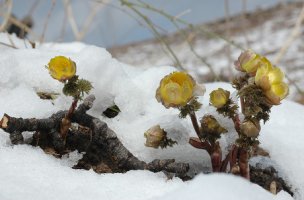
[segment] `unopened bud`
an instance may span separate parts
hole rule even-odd
[[[257,137],[259,134],[261,128],[259,122],[255,120],[245,120],[240,126],[241,133],[242,133],[248,137]]]
[[[251,50],[250,49],[241,53],[241,55],[239,56],[237,61],[235,61],[235,67],[237,70],[249,73],[255,73],[259,65],[259,63],[261,59],[261,57],[257,54]]]
[[[234,175],[240,174],[240,168],[238,164],[236,164],[230,169],[232,170],[230,170],[232,174],[236,174]]]
[[[277,194],[277,185],[276,181],[272,181],[270,184],[269,189],[269,191],[273,194]]]
[[[166,134],[163,129],[161,129],[159,125],[156,125],[147,130],[144,134],[145,138],[146,136],[146,141],[145,146],[154,148],[158,148],[161,144],[161,142],[163,142],[165,138]]]
[[[211,115],[205,115],[201,120],[201,125],[203,134],[204,133],[213,134],[217,134],[226,133],[227,131],[226,129],[222,127],[216,119]]]
[[[218,89],[211,92],[210,95],[210,102],[214,107],[219,108],[223,107],[228,101],[230,96],[230,92],[221,88],[218,88]]]

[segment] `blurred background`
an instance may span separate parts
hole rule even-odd
[[[32,30],[37,36],[43,32],[45,22],[48,18],[47,32],[45,34],[45,41],[71,41],[78,39],[87,43],[93,44],[104,47],[111,47],[130,43],[136,41],[152,38],[153,34],[144,26],[138,23],[136,16],[125,6],[118,0],[103,0],[99,1],[91,0],[26,0],[13,0],[12,12],[19,20],[29,15],[33,20],[35,25]],[[268,8],[280,3],[287,3],[287,0],[220,0],[211,0],[207,1],[197,0],[144,0],[143,2],[160,9],[173,16],[178,16],[190,23],[195,24],[199,24],[212,21],[223,18],[228,15],[235,15],[240,13],[253,11],[257,9]],[[150,10],[142,10],[142,12],[159,26],[169,33],[176,31],[172,23],[162,16]],[[73,33],[69,19],[67,19],[67,11],[70,7],[76,24],[79,29],[85,26],[89,26],[81,38],[77,38]],[[6,0],[0,0],[0,4],[4,4]]]
[[[304,30],[303,26],[304,16],[304,2],[293,0],[167,0],[29,0],[0,0],[0,31],[16,34],[20,37],[30,41],[36,45],[47,42],[66,42],[79,41],[106,48],[117,59],[128,64],[144,68],[168,65],[175,66],[181,70],[188,70],[199,82],[222,81],[230,81],[235,72],[233,68],[233,62],[244,49],[250,48],[260,54],[267,56],[270,60],[284,69],[291,87],[289,98],[304,104],[304,82],[303,78],[304,72]],[[18,48],[12,44],[6,44],[0,41],[0,45],[6,45]]]

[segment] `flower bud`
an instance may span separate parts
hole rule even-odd
[[[223,128],[215,118],[211,115],[206,115],[202,118],[201,123],[202,131],[203,133],[212,134],[219,134],[229,132],[224,128]]]
[[[241,54],[238,58],[238,60],[234,63],[237,70],[249,73],[255,73],[258,67],[259,67],[259,63],[261,58],[260,55],[257,54],[253,51],[249,49],[241,53]]]
[[[270,184],[269,189],[270,192],[275,195],[277,194],[277,185],[276,181],[272,181]]]
[[[241,123],[240,128],[240,130],[242,134],[246,135],[248,137],[257,137],[259,134],[261,128],[259,122],[255,120],[245,120]]]
[[[146,141],[145,146],[154,148],[158,148],[164,140],[166,135],[165,131],[162,129],[161,129],[159,125],[156,125],[147,130],[144,134]]]
[[[218,88],[218,89],[211,92],[210,95],[210,102],[214,107],[219,108],[223,107],[228,101],[230,96],[230,92],[221,88]]]
[[[231,173],[236,175],[240,174],[240,166],[237,164],[236,164],[233,166],[232,167],[230,171]]]

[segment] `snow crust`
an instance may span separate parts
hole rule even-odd
[[[145,70],[121,63],[114,59],[105,49],[80,43],[72,43],[60,44],[50,43],[38,45],[36,49],[28,48],[21,41],[16,39],[16,43],[21,45],[19,50],[1,46],[0,64],[2,72],[0,76],[0,115],[7,114],[17,117],[47,117],[61,109],[67,109],[72,100],[61,94],[62,84],[51,78],[44,67],[53,56],[62,55],[69,57],[77,63],[77,74],[81,77],[92,81],[94,88],[92,92],[97,98],[91,113],[105,121],[116,133],[125,146],[136,156],[145,161],[150,161],[156,158],[174,158],[178,161],[189,162],[193,172],[210,170],[210,162],[205,151],[195,149],[187,144],[189,136],[195,135],[189,118],[179,119],[177,109],[165,109],[155,98],[155,91],[162,77],[176,69],[168,66],[150,68]],[[214,199],[249,200],[266,199],[285,200],[292,199],[287,193],[282,192],[275,196],[269,193],[260,187],[237,177],[222,174],[200,175],[190,182],[183,182],[176,177],[169,181],[163,173],[153,173],[146,171],[131,171],[124,174],[108,174],[98,175],[92,171],[74,170],[70,168],[83,155],[73,152],[60,160],[44,153],[41,149],[24,145],[10,146],[8,134],[0,130],[0,199],[117,199],[121,200],[144,199],[183,199],[187,198]],[[296,200],[304,199],[304,159],[300,159],[304,148],[302,141],[304,141],[302,118],[304,107],[298,104],[285,100],[281,105],[273,108],[270,120],[262,129],[260,139],[262,146],[270,152],[272,162],[281,175],[288,180],[294,191]],[[233,88],[227,83],[211,83],[206,85],[206,94],[198,100],[203,104],[202,110],[196,114],[200,117],[207,113],[214,115],[229,132],[220,142],[225,146],[235,137],[232,122],[217,115],[214,108],[208,106],[209,94],[211,90],[221,87],[234,92]],[[169,136],[178,141],[178,145],[164,150],[148,148],[144,146],[145,140],[143,134],[147,129],[159,123],[169,134]],[[115,119],[108,119],[101,116],[102,111],[115,103],[122,111]],[[35,91],[49,91],[61,93],[59,97],[53,102],[39,99]],[[6,35],[0,33],[0,41],[5,40]]]

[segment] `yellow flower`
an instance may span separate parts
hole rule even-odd
[[[265,94],[270,104],[274,105],[278,105],[282,99],[283,99],[288,95],[289,89],[287,84],[283,82],[284,77],[284,73],[280,70],[280,68],[269,66],[261,66],[257,71],[255,78],[255,84],[261,87],[265,92]]]
[[[47,67],[51,76],[55,79],[56,79],[63,82],[71,78],[75,75],[76,71],[76,64],[70,59],[63,56],[57,56],[53,58],[52,58],[48,64]]]
[[[218,89],[211,92],[210,95],[210,102],[214,107],[219,108],[223,107],[228,101],[230,96],[230,92],[221,88],[218,88]]]
[[[245,72],[251,75],[255,75],[256,72],[259,67],[264,66],[271,66],[271,64],[267,58],[263,57],[258,54],[255,53],[251,50],[247,50],[243,52],[242,52],[237,61],[234,63],[237,70]]]
[[[205,89],[196,84],[196,83],[192,77],[188,74],[184,72],[173,72],[162,79],[158,88],[156,92],[156,99],[163,104],[166,108],[173,107],[179,107],[184,106],[196,95],[203,95]]]

